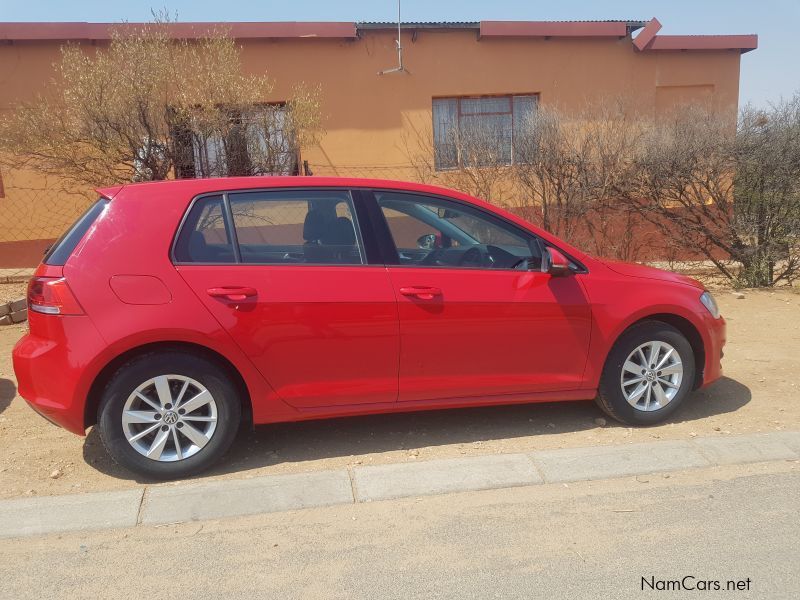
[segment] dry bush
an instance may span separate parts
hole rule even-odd
[[[555,109],[541,109],[523,126],[523,134],[515,138],[515,152],[518,159],[513,169],[521,192],[520,200],[527,204],[534,204],[540,208],[542,227],[576,244],[586,246],[599,255],[632,260],[638,253],[637,220],[627,203],[620,201],[620,197],[630,193],[630,170],[639,145],[644,124],[623,102],[604,101],[575,115],[567,116]]]
[[[794,280],[798,273],[800,230],[800,95],[762,110],[747,108],[741,113],[736,131],[729,120],[702,107],[686,107],[664,120],[654,123],[646,136],[635,166],[634,194],[628,196],[632,206],[661,229],[665,237],[713,263],[721,273],[736,285],[761,287]]]
[[[264,104],[274,86],[265,75],[243,75],[239,47],[222,28],[194,39],[175,39],[169,32],[170,21],[162,16],[154,22],[134,29],[129,26],[114,29],[108,48],[66,45],[48,93],[22,105],[0,124],[0,145],[11,168],[28,168],[84,186],[139,180],[156,180],[176,176],[204,176],[285,172],[295,166],[299,144],[320,129],[319,91],[300,87],[284,108]]]
[[[404,137],[403,143],[415,177],[419,181],[451,188],[499,205],[505,205],[512,192],[511,184],[513,171],[500,140],[503,133],[486,126],[480,128],[476,127],[465,133],[453,132],[448,140],[457,156],[455,167],[437,168],[436,146],[431,132],[421,133],[415,129],[413,135]]]
[[[790,100],[777,103],[764,110],[747,107],[742,111],[739,122],[736,147],[736,171],[734,193],[733,222],[738,238],[733,257],[742,264],[736,282],[745,286],[763,286],[797,279],[800,272],[800,92]]]

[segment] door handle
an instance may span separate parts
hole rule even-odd
[[[208,295],[215,298],[220,298],[235,302],[239,302],[251,297],[255,297],[257,294],[257,289],[250,287],[228,286],[221,287],[216,287],[207,289]]]
[[[435,297],[442,296],[442,291],[440,288],[425,286],[411,286],[407,287],[401,287],[399,291],[402,295],[415,297],[424,300],[431,300]]]

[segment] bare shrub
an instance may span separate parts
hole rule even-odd
[[[29,168],[82,186],[139,180],[156,180],[176,176],[200,176],[290,172],[295,166],[300,142],[314,136],[320,127],[319,90],[297,87],[293,98],[282,106],[264,104],[273,87],[267,76],[242,74],[240,48],[222,28],[193,39],[176,39],[170,32],[169,18],[157,15],[156,22],[136,28],[125,26],[113,30],[108,47],[63,46],[61,60],[55,66],[56,76],[46,94],[22,105],[0,124],[0,146],[6,163],[13,168]]]
[[[628,195],[631,204],[646,218],[660,228],[664,236],[692,253],[712,262],[721,273],[738,286],[770,286],[781,281],[791,281],[797,277],[800,222],[800,96],[792,100],[778,103],[764,110],[746,109],[741,113],[736,131],[729,120],[700,107],[686,107],[650,128],[636,161],[634,195]]]
[[[523,201],[535,203],[541,210],[541,223],[544,228],[576,244],[586,246],[597,254],[623,259],[633,259],[639,254],[638,219],[627,203],[620,200],[631,192],[630,172],[634,157],[638,151],[643,125],[640,119],[620,101],[604,101],[577,114],[568,116],[554,109],[541,109],[531,118],[515,141],[515,151],[519,159],[515,165],[515,173]]]

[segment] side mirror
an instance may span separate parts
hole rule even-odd
[[[570,273],[569,260],[557,249],[550,247],[546,247],[543,254],[542,267],[542,271],[548,273],[552,276],[560,276]]]
[[[419,249],[430,250],[434,249],[436,245],[436,234],[427,234],[420,236],[417,240],[417,245]]]

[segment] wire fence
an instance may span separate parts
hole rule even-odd
[[[24,188],[5,186],[3,197],[0,197],[0,243],[56,238],[92,203],[94,194],[90,190],[69,192],[54,187],[32,188]]]
[[[61,235],[96,198],[94,190],[67,190],[52,181],[43,180],[36,185],[18,185],[7,177],[4,188],[0,194],[0,268],[33,266],[38,263],[42,252],[54,239]],[[595,211],[572,216],[565,220],[566,230],[551,227],[554,233],[570,242],[595,254],[628,260],[658,260],[671,262],[677,260],[697,260],[704,257],[688,255],[669,241],[656,227],[633,214],[616,211],[601,214]],[[424,182],[450,187],[481,197],[513,211],[529,221],[542,225],[542,211],[511,188],[495,197],[462,187],[459,181],[441,172],[425,173],[411,164],[342,165],[311,163],[305,162],[300,170],[301,174],[322,177],[326,176]]]

